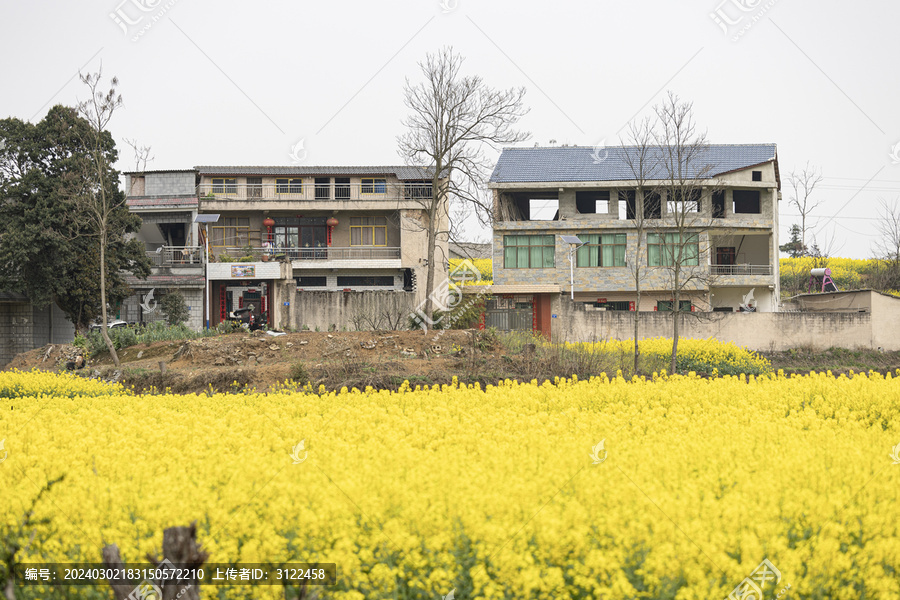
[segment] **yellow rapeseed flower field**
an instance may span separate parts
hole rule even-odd
[[[3,396],[0,412],[2,516],[0,542],[47,480],[66,475],[37,505],[34,519],[47,518],[21,559],[27,562],[100,562],[103,544],[117,543],[127,561],[160,551],[163,528],[198,521],[199,538],[211,562],[322,561],[338,564],[338,584],[321,590],[323,598],[458,598],[571,598],[708,600],[726,598],[765,558],[781,572],[777,586],[765,583],[766,599],[787,588],[787,599],[900,598],[898,523],[900,460],[893,449],[900,441],[900,381],[875,374],[698,378],[693,375],[558,381],[556,385],[504,381],[488,388],[449,386],[395,391],[283,391],[269,394],[140,396],[106,388],[101,396],[89,382],[30,373],[4,373],[1,388],[30,391]],[[264,586],[229,590],[203,588],[202,597],[284,599],[282,589]],[[78,597],[110,597],[107,590],[80,589]],[[300,463],[289,454],[303,440]]]

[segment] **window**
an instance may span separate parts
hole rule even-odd
[[[682,214],[682,210],[685,213],[699,213],[701,208],[701,190],[697,189],[684,190],[675,190],[672,198],[667,201],[667,214],[677,216]],[[684,194],[688,199],[684,206],[682,207],[681,199]]]
[[[212,194],[235,194],[237,191],[236,178],[212,178]]]
[[[670,300],[671,301],[657,301],[657,311],[664,312],[669,311],[671,313],[674,301]],[[691,312],[692,305],[690,300],[680,300],[679,303],[679,310],[682,312]]]
[[[299,288],[316,287],[327,287],[327,276],[302,276],[297,278],[297,285]]]
[[[504,235],[504,268],[555,268],[555,235]]]
[[[715,190],[712,194],[712,218],[725,218],[725,192],[722,190]]]
[[[620,220],[635,219],[636,207],[636,190],[622,190],[618,192],[618,212]]]
[[[346,177],[335,177],[335,199],[350,199],[351,195],[350,178]]]
[[[762,181],[762,172],[760,171],[755,170],[751,172],[752,177],[752,181]]]
[[[248,198],[262,198],[262,177],[247,177],[247,194]]]
[[[583,234],[579,233],[578,238],[587,243],[579,248],[576,255],[576,266],[581,267],[625,267],[626,234]]]
[[[386,246],[386,232],[387,218],[383,217],[350,217],[350,246]]]
[[[304,258],[312,259],[317,258],[322,259],[326,258],[327,235],[326,230],[325,217],[275,217],[275,221],[273,241],[277,249],[287,249],[287,254],[291,259]]]
[[[222,220],[222,225],[213,226],[211,229],[211,245],[217,247],[240,248],[249,244],[249,218],[237,218],[227,217]]]
[[[585,303],[597,308],[604,308],[608,311],[631,311],[633,303],[628,301],[608,301],[606,302],[599,302]]]
[[[337,283],[338,287],[350,287],[357,286],[382,287],[394,285],[394,276],[376,276],[368,275],[366,276],[337,276]]]
[[[585,214],[605,214],[609,212],[610,191],[606,190],[598,191],[576,191],[576,209],[578,213]]]
[[[317,177],[315,180],[315,200],[330,199],[330,178],[324,177]]]
[[[276,193],[281,194],[302,194],[302,178],[278,178],[276,181]]]
[[[382,178],[363,178],[361,181],[361,194],[386,194],[386,179]]]
[[[643,205],[644,211],[644,218],[649,219],[659,219],[662,217],[661,208],[661,203],[662,201],[660,192],[644,192],[644,201]]]
[[[757,190],[733,190],[734,209],[734,213],[757,214],[761,213],[760,206],[760,192]]]
[[[652,267],[681,265],[679,266],[699,266],[699,239],[697,235],[692,233],[686,235],[683,241],[679,241],[678,233],[667,233],[665,234],[648,234],[648,265]]]

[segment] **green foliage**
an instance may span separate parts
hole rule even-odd
[[[795,224],[790,227],[790,241],[778,247],[780,251],[785,253],[792,258],[803,256],[807,253],[807,249],[800,239],[802,234],[800,226]]]
[[[154,322],[143,326],[125,327],[108,329],[108,333],[116,350],[140,344],[150,344],[155,342],[193,339],[217,335],[221,333],[215,329],[209,330],[194,331],[183,324],[175,325],[168,325],[162,322]],[[90,332],[87,336],[87,344],[92,357],[108,350],[99,330]]]
[[[183,295],[179,290],[173,290],[165,294],[160,301],[160,308],[165,316],[167,323],[171,326],[182,324],[190,318],[190,314]]]
[[[20,290],[38,307],[56,303],[76,326],[83,328],[100,316],[99,257],[99,237],[85,206],[85,199],[96,191],[89,178],[93,168],[90,149],[91,125],[72,108],[56,105],[36,125],[16,118],[0,119],[0,138],[5,142],[0,151],[0,220],[0,288]],[[110,216],[106,260],[107,303],[114,307],[132,294],[121,271],[126,270],[140,278],[150,275],[150,262],[139,239],[126,239],[141,228],[140,218],[128,211],[123,193],[118,189],[119,173],[110,166],[117,161],[117,153],[112,135],[104,131],[100,138],[100,152],[107,166],[102,174],[107,196],[114,208]]]
[[[215,331],[220,334],[227,334],[242,330],[242,328],[240,324],[234,321],[222,321],[215,326]]]
[[[309,382],[311,378],[304,363],[300,361],[298,361],[291,366],[289,374],[289,378],[294,382],[304,384]]]

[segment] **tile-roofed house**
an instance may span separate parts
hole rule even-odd
[[[548,335],[556,324],[551,317],[560,302],[572,302],[593,309],[634,311],[636,301],[632,267],[639,258],[647,278],[642,283],[641,310],[672,310],[671,277],[663,259],[682,243],[674,240],[675,213],[688,216],[685,251],[698,275],[692,289],[686,291],[682,310],[702,311],[777,310],[779,302],[778,250],[778,208],[781,187],[776,144],[714,144],[699,148],[684,167],[690,201],[681,204],[663,166],[657,166],[642,175],[644,198],[638,198],[636,178],[629,163],[637,151],[635,147],[564,146],[507,148],[502,151],[488,183],[493,195],[493,273],[495,285],[521,292],[502,306],[491,307],[499,322],[512,323],[514,314],[503,316],[503,310],[520,311],[529,303],[534,307],[534,327]],[[635,220],[640,202],[646,219],[645,237],[638,248]],[[651,147],[646,164],[659,164],[669,148]],[[574,252],[572,268],[569,263],[570,246],[561,236],[572,236],[584,243]],[[556,284],[566,293],[559,297],[534,290]],[[530,326],[524,318],[521,326]]]

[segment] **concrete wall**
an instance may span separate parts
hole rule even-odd
[[[306,291],[294,293],[290,307],[285,307],[283,299],[291,290],[290,284],[278,284],[277,299],[282,319],[287,318],[293,328],[300,329],[306,326],[312,331],[318,327],[320,331],[337,330],[356,330],[356,321],[366,316],[362,329],[368,329],[367,322],[381,318],[384,313],[390,314],[392,319],[401,318],[401,328],[407,328],[408,317],[415,309],[415,294],[411,292],[384,291],[346,292],[320,292]]]
[[[823,350],[833,346],[848,348],[882,348],[886,350],[900,350],[900,321],[896,317],[898,308],[890,306],[890,298],[885,302],[876,299],[876,308],[870,313],[706,313],[681,316],[681,337],[712,338],[741,345],[758,351],[780,351],[801,347]],[[585,311],[582,305],[574,304],[567,298],[561,298],[554,308],[557,318],[552,319],[552,341],[595,341],[609,339],[623,340],[633,338],[634,312]],[[638,314],[641,321],[641,338],[671,337],[673,315],[669,313],[642,313]]]
[[[197,192],[196,189],[196,176],[194,172],[174,172],[172,173],[149,173],[145,174],[144,192],[143,195],[152,196],[195,196]]]
[[[51,343],[71,343],[74,338],[75,329],[59,308],[54,305],[43,308],[36,308],[27,302],[1,302],[0,307],[0,366],[6,365],[17,354]]]

